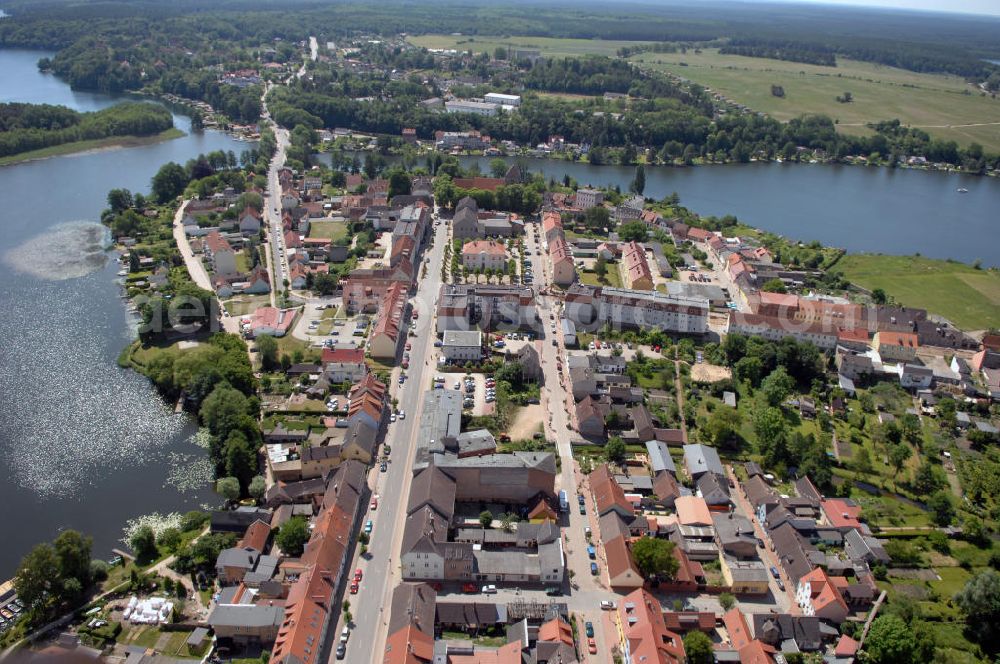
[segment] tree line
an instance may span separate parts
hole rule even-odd
[[[82,113],[62,106],[16,103],[0,104],[0,157],[14,155],[47,147],[80,141],[100,139],[118,136],[147,136],[157,134],[173,127],[173,121],[170,112],[162,106],[154,104],[129,102],[116,105],[99,111]]]

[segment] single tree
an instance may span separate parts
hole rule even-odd
[[[671,579],[675,576],[679,566],[677,559],[673,555],[674,543],[666,539],[647,537],[640,537],[632,546],[632,555],[635,562],[641,572],[648,577],[656,576],[662,578]]]
[[[480,513],[479,517],[479,521],[481,525],[484,529],[489,529],[494,521],[494,516],[490,510],[485,510]]]
[[[219,495],[226,499],[227,502],[233,502],[239,499],[240,495],[240,488],[238,479],[234,477],[222,477],[216,483],[216,490]]]
[[[770,406],[778,406],[788,397],[795,385],[794,380],[788,373],[784,366],[779,366],[766,377],[761,384],[761,391],[765,399]]]
[[[700,631],[696,630],[691,630],[683,637],[684,649],[687,659],[688,664],[712,664],[715,660],[712,641],[707,635]]]
[[[646,184],[646,178],[644,166],[640,164],[636,166],[634,177],[630,185],[630,191],[631,191],[639,195],[643,194]]]
[[[26,608],[32,611],[45,611],[51,602],[58,598],[60,573],[59,566],[59,561],[54,548],[49,543],[43,543],[36,546],[23,558],[14,578],[14,585],[18,598]]]
[[[619,436],[612,436],[607,442],[604,449],[604,453],[605,459],[609,462],[619,463],[625,460],[626,448],[625,444]]]
[[[864,645],[864,661],[874,664],[910,664],[915,661],[915,641],[913,631],[898,615],[886,614],[877,618],[873,621]]]
[[[912,448],[906,443],[898,442],[889,449],[889,461],[894,470],[894,479],[905,465],[907,461],[912,455]]]
[[[290,556],[298,556],[302,554],[305,545],[309,538],[309,530],[307,522],[303,517],[293,517],[283,524],[280,528],[278,533],[275,537],[275,543],[280,547],[281,551]]]
[[[255,500],[259,502],[264,497],[266,490],[266,485],[264,477],[256,474],[251,480],[248,489],[248,494]]]
[[[735,597],[730,593],[724,592],[719,595],[719,602],[722,608],[726,611],[730,610],[734,606],[736,602]]]
[[[256,340],[256,348],[260,358],[261,366],[266,370],[270,370],[276,367],[278,362],[278,342],[272,335],[261,335]]]
[[[134,532],[129,541],[130,546],[138,561],[141,562],[148,562],[154,560],[158,554],[155,535],[151,527],[147,525],[143,525]]]
[[[168,203],[183,192],[188,183],[188,175],[182,166],[174,162],[169,162],[162,166],[152,179],[152,195],[159,204]]]

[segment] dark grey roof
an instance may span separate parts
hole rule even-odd
[[[699,444],[688,444],[683,447],[686,466],[691,477],[707,472],[711,472],[720,475],[725,476],[725,471],[718,453],[714,448]]]
[[[208,623],[214,627],[218,626],[241,627],[254,627],[279,626],[284,620],[284,606],[274,606],[246,604],[216,604],[207,618]]]
[[[821,647],[821,641],[820,620],[814,616],[793,616],[788,614],[758,613],[751,616],[752,629],[755,638],[773,646],[777,646],[783,641],[792,640],[801,651],[815,651]]]

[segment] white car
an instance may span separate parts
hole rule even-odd
[[[482,587],[481,592],[485,594],[497,594],[497,586],[490,584],[492,585],[486,585]]]
[[[396,422],[397,417],[395,414],[391,414],[390,418],[390,422],[392,423]]]
[[[402,409],[400,409],[398,413],[398,418],[401,420],[405,419],[405,411]]]
[[[599,603],[602,610],[615,610],[616,607],[615,602],[608,600],[603,600]]]
[[[346,644],[349,639],[350,633],[350,629],[348,626],[344,626],[341,633],[340,639],[340,643]]]

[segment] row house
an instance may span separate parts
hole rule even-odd
[[[621,267],[623,282],[626,288],[637,290],[653,290],[653,279],[649,264],[647,260],[644,247],[637,242],[633,241],[626,244],[622,250]]]
[[[707,334],[709,305],[706,298],[669,295],[655,291],[648,292],[608,287],[596,287],[574,283],[567,291],[565,299],[565,316],[579,328],[595,330],[608,323],[617,329],[654,329],[699,335]]]

